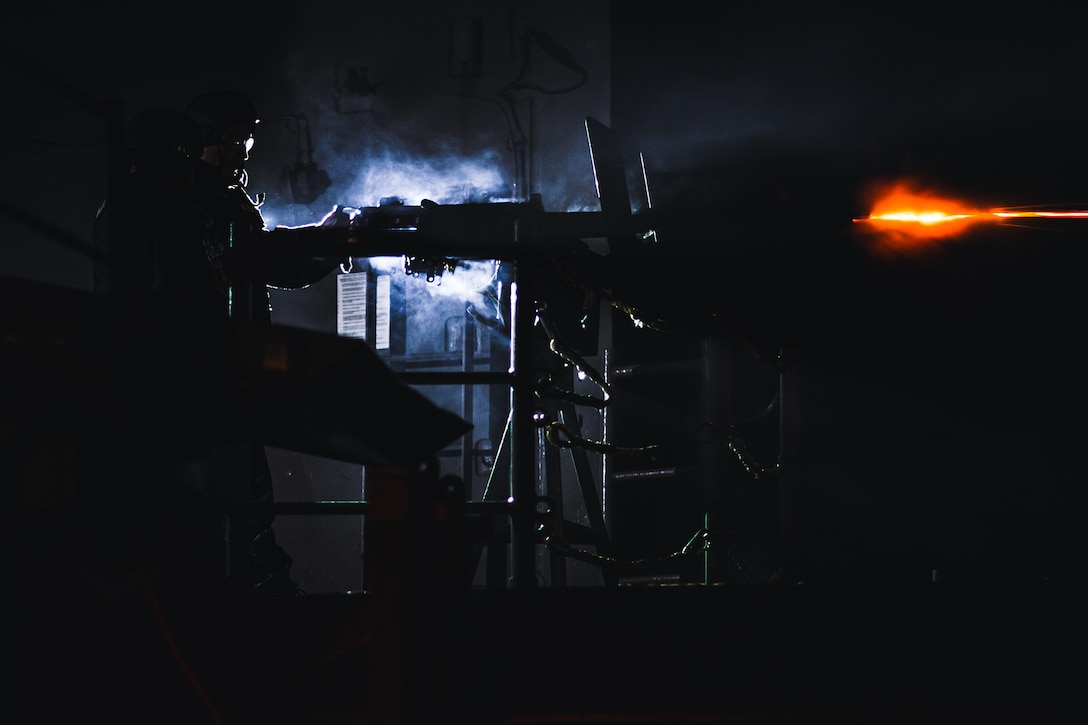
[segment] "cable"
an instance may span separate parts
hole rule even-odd
[[[168,648],[181,669],[185,677],[207,709],[213,722],[222,725],[222,720],[215,706],[192,671],[177,645],[170,630],[146,571],[140,570],[136,572],[122,575],[126,577],[139,579]]]
[[[638,447],[625,447],[586,438],[573,432],[567,424],[559,421],[552,421],[545,425],[545,436],[548,442],[561,448],[583,447],[597,453],[634,455],[647,457],[651,462],[656,461],[655,453],[659,447],[655,445],[650,445]]]
[[[570,51],[556,42],[548,34],[530,28],[521,36],[522,54],[522,63],[517,77],[505,87],[503,92],[513,89],[524,90],[531,90],[546,94],[560,94],[570,92],[584,85],[588,80],[589,75],[585,68],[576,61]],[[578,79],[569,85],[555,88],[546,88],[525,80],[529,76],[532,67],[530,50],[534,43],[550,58],[578,75]]]
[[[544,537],[544,542],[552,553],[585,562],[595,566],[620,568],[629,570],[648,567],[677,559],[687,555],[701,554],[710,548],[710,531],[704,527],[700,529],[679,549],[664,556],[631,560],[623,560],[610,556],[604,556],[571,546],[560,537],[548,534]]]
[[[611,387],[602,375],[579,354],[561,340],[546,313],[546,303],[539,302],[537,312],[537,320],[548,336],[550,351],[585,375],[602,390],[601,397],[555,388],[555,378],[548,372],[538,379],[534,393],[535,397],[563,400],[574,405],[587,405],[602,411],[609,403],[611,398]],[[597,453],[634,455],[647,457],[651,461],[656,460],[658,445],[627,447],[587,438],[577,433],[566,423],[554,419],[544,425],[546,441],[562,448],[582,447]]]

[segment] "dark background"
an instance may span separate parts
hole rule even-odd
[[[675,652],[656,647],[647,660],[687,668],[710,621],[721,652],[742,642],[745,659],[692,680],[676,674],[666,680],[700,706],[699,686],[720,687],[711,673],[730,672],[738,692],[780,664],[743,625],[769,634],[772,650],[795,654],[786,682],[841,647],[823,683],[827,693],[871,685],[901,693],[951,691],[965,669],[978,673],[968,700],[993,704],[1015,688],[1024,709],[1063,708],[1069,643],[1083,640],[1084,493],[1085,386],[1080,354],[1086,300],[1082,281],[1088,221],[983,224],[916,254],[875,255],[855,218],[867,215],[872,185],[900,178],[982,207],[1088,207],[1084,136],[1088,113],[1083,11],[1045,1],[1008,10],[989,3],[667,3],[437,3],[398,8],[362,3],[312,3],[165,9],[154,21],[131,2],[28,9],[5,38],[5,143],[8,168],[0,198],[85,240],[107,184],[102,121],[31,76],[39,73],[100,99],[121,99],[126,114],[150,105],[174,106],[206,87],[228,85],[250,91],[267,119],[304,111],[315,134],[314,157],[334,178],[328,193],[308,205],[291,204],[279,181],[298,150],[278,122],[266,120],[254,154],[252,191],[267,191],[266,215],[280,223],[308,223],[336,203],[372,205],[385,194],[432,199],[479,179],[497,197],[517,192],[512,127],[496,92],[517,75],[516,29],[543,29],[588,70],[588,82],[562,94],[522,90],[513,114],[533,126],[528,187],[556,212],[598,208],[582,121],[594,115],[617,133],[636,210],[641,209],[639,166],[642,153],[653,208],[667,217],[658,246],[625,265],[619,288],[676,323],[680,333],[661,340],[623,334],[617,355],[685,354],[707,334],[723,334],[740,360],[732,384],[740,407],[774,392],[774,357],[784,348],[799,356],[799,454],[790,582],[821,588],[816,598],[761,599],[745,590],[721,618],[679,593],[673,607],[660,596],[591,632],[587,611],[616,613],[616,602],[532,603],[503,620],[527,647],[553,645],[541,628],[524,633],[516,613],[570,616],[549,626],[575,648],[597,635],[609,665],[630,676],[636,644],[671,632],[686,643]],[[91,268],[83,256],[29,225],[0,216],[4,275],[89,290]],[[484,72],[468,79],[450,78],[451,22],[485,16]],[[379,85],[368,111],[339,113],[333,101],[347,70],[361,65]],[[567,88],[578,76],[537,48],[533,73],[543,89]],[[916,593],[936,579],[984,592],[976,598],[934,601]],[[538,659],[515,684],[527,701],[547,691],[548,666]],[[286,322],[321,327],[304,297],[277,307]],[[1041,604],[1008,609],[1008,591],[1061,593]],[[825,607],[837,611],[823,636],[801,627]],[[488,651],[472,661],[497,671],[520,657]],[[924,650],[930,655],[931,680],[901,664]],[[1048,674],[1020,680],[1028,657]],[[639,516],[666,509],[649,493]],[[632,696],[617,686],[598,710]],[[648,618],[664,634],[633,637]],[[1009,658],[978,670],[999,651]],[[659,686],[648,663],[639,674]]]
[[[701,310],[736,311],[749,342],[768,353],[784,342],[801,350],[802,423],[805,554],[816,567],[852,578],[920,576],[936,567],[987,580],[1081,579],[1082,538],[1074,519],[1085,503],[1079,466],[1070,452],[1079,448],[1084,388],[1062,359],[1083,325],[1083,234],[1077,224],[981,225],[920,255],[869,256],[864,235],[847,220],[868,214],[866,194],[873,183],[901,178],[978,207],[1075,205],[1083,199],[1084,64],[1076,38],[1084,20],[1045,5],[1007,15],[983,4],[927,3],[844,9],[794,3],[728,4],[702,13],[625,13],[613,23],[614,72],[613,119],[629,147],[644,151],[657,207],[708,211],[709,232],[677,263],[675,307],[695,319]],[[725,265],[708,262],[707,243],[724,248]]]

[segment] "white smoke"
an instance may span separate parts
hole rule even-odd
[[[341,194],[357,206],[377,206],[384,197],[397,197],[406,205],[417,205],[426,199],[441,204],[453,204],[484,201],[507,201],[509,196],[509,186],[501,170],[501,158],[497,152],[486,151],[474,157],[455,157],[400,159],[393,152],[385,151],[362,162],[356,172],[354,180],[343,188]]]

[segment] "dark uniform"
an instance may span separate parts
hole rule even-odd
[[[248,98],[232,91],[212,91],[193,99],[184,112],[155,108],[135,115],[128,128],[129,181],[119,198],[107,200],[97,214],[94,233],[98,245],[122,262],[96,269],[96,290],[123,297],[130,317],[123,350],[110,370],[109,390],[118,403],[116,424],[96,455],[97,471],[146,497],[156,490],[183,491],[204,510],[218,512],[220,557],[211,549],[191,557],[222,566],[222,514],[227,514],[233,533],[226,538],[233,544],[231,578],[267,591],[292,594],[300,591],[290,576],[292,558],[277,544],[272,526],[273,483],[258,423],[226,379],[235,324],[271,325],[268,286],[295,290],[319,281],[337,267],[338,261],[271,258],[261,246],[270,236],[259,208],[246,191],[245,163],[258,119]],[[184,552],[185,541],[206,541],[187,533],[164,545]],[[143,512],[148,537],[162,538],[147,510]],[[248,540],[249,557],[247,562],[241,545]],[[129,461],[124,468],[109,461]]]
[[[219,349],[227,340],[223,285],[214,272],[201,242],[208,219],[197,202],[196,174],[204,148],[200,127],[182,111],[154,107],[135,114],[126,127],[125,162],[129,165],[124,187],[107,198],[96,215],[92,234],[96,244],[112,262],[95,266],[95,292],[113,300],[123,315],[105,333],[96,424],[85,427],[82,474],[103,522],[99,532],[113,566],[156,561],[176,573],[179,562],[195,575],[223,563],[222,513],[228,499],[204,473],[207,452],[221,441],[223,432],[206,421],[222,419],[212,410],[223,378]]]
[[[247,193],[245,165],[258,119],[251,103],[245,96],[229,90],[216,90],[199,95],[188,104],[185,113],[201,127],[205,152],[196,169],[194,207],[202,224],[201,237],[204,256],[219,286],[223,314],[231,319],[257,324],[271,324],[269,288],[298,289],[317,282],[336,269],[338,262],[300,257],[291,259],[267,255],[263,246],[269,234],[259,207]],[[289,574],[292,558],[277,544],[272,526],[274,519],[268,508],[273,501],[272,478],[263,442],[255,431],[245,446],[250,479],[252,516],[249,520],[251,581],[255,586],[278,593],[294,593],[298,589]],[[229,475],[236,461],[225,463],[224,475]]]

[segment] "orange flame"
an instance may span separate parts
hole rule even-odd
[[[869,217],[853,220],[866,223],[868,231],[872,232],[875,251],[883,253],[910,252],[932,247],[935,242],[960,235],[969,227],[977,223],[994,219],[991,212],[976,208],[965,202],[941,196],[934,192],[918,189],[908,181],[899,181],[876,193]]]
[[[870,216],[852,221],[866,223],[874,251],[881,254],[910,253],[934,248],[938,242],[961,235],[970,227],[980,223],[1006,223],[1013,219],[1027,218],[1046,219],[1088,219],[1088,210],[1056,210],[1013,208],[985,210],[977,208],[965,202],[942,196],[934,192],[920,189],[911,181],[899,181],[876,190]]]

